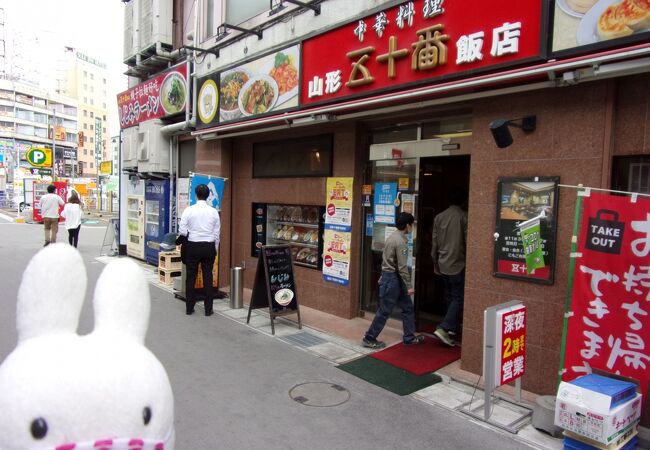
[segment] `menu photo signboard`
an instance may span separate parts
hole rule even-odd
[[[239,120],[298,107],[300,81],[300,46],[296,45],[276,52],[221,73],[219,83],[219,121],[223,122]]]
[[[171,116],[185,111],[188,96],[187,77],[187,67],[184,63],[173,67],[169,70],[160,74],[121,93],[117,96],[120,125],[122,129],[134,126],[142,122],[167,116]]]
[[[498,179],[494,263],[494,276],[550,284],[554,282],[555,251],[559,177],[529,177],[527,178],[502,178]]]
[[[252,310],[262,308],[269,308],[272,334],[274,334],[274,317],[297,313],[299,329],[302,329],[294,271],[290,244],[282,245],[263,245],[261,249],[261,257],[258,261],[247,318],[249,324]]]
[[[629,46],[636,43],[647,42],[650,38],[650,3],[644,0],[557,0],[555,4],[553,15],[552,50],[554,55],[559,56],[603,50],[608,48]]]
[[[545,48],[543,25],[549,2],[541,0],[514,1],[508,0],[465,0],[461,1],[439,0],[414,0],[367,16],[338,28],[306,40],[303,45],[301,105],[338,100],[342,98],[364,95],[401,86],[427,83],[433,79],[452,78],[540,60]]]
[[[196,123],[196,128],[201,129],[213,126],[218,123],[219,93],[219,79],[218,74],[214,74],[202,78],[198,78],[197,83],[198,90],[197,99],[197,105],[198,119]]]

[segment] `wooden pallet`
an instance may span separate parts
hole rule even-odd
[[[168,285],[172,285],[175,277],[181,276],[181,269],[159,269],[159,281],[164,284]]]
[[[160,271],[162,269],[167,270],[182,270],[182,265],[180,253],[181,252],[175,251],[171,252],[159,252],[159,263],[158,267]]]

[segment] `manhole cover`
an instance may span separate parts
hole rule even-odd
[[[294,386],[289,392],[290,397],[297,402],[307,406],[320,407],[332,407],[340,405],[348,401],[352,394],[345,388],[339,385],[326,382],[310,382]]]

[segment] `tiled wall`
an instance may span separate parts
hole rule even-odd
[[[482,372],[483,311],[486,307],[514,299],[523,301],[527,305],[529,317],[527,333],[527,366],[523,384],[524,389],[543,394],[554,394],[558,375],[568,278],[570,243],[574,218],[576,190],[568,188],[560,188],[555,268],[555,282],[551,286],[497,278],[492,275],[493,263],[497,178],[509,176],[559,176],[562,184],[602,187],[610,179],[608,154],[650,154],[647,138],[650,77],[642,76],[622,80],[588,83],[571,87],[502,97],[496,100],[478,101],[473,106],[474,113],[469,212],[468,260],[463,333],[462,367],[477,374]],[[505,150],[496,147],[488,127],[489,122],[497,118],[516,118],[530,114],[537,115],[537,131],[526,135],[520,129],[512,128],[514,144]]]

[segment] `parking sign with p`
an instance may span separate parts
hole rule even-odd
[[[33,147],[27,151],[26,156],[27,161],[33,166],[38,167],[52,167],[52,150],[48,148],[41,148]]]

